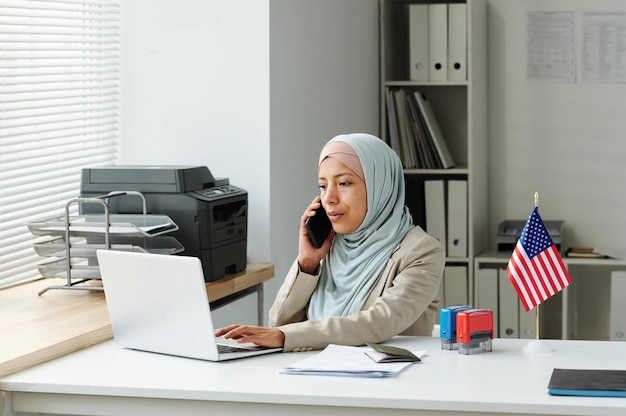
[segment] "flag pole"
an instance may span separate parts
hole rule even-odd
[[[540,305],[535,306],[535,327],[536,333],[535,340],[529,342],[523,349],[524,352],[531,353],[541,353],[550,352],[554,350],[548,345],[541,340],[540,341],[539,309]],[[538,203],[539,197],[538,192],[535,192],[534,197],[534,206],[538,209]]]
[[[539,317],[539,309],[540,305],[535,306],[535,326],[536,334],[535,338],[538,342],[540,338]],[[537,190],[534,195],[534,205],[537,209],[539,205],[539,196]]]

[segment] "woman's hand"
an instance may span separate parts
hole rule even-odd
[[[299,240],[299,244],[297,260],[301,270],[306,273],[315,274],[320,263],[330,249],[335,233],[332,229],[323,244],[318,250],[310,241],[306,227],[306,220],[316,214],[316,210],[321,207],[320,197],[318,195],[307,208],[301,218],[301,222]]]
[[[219,337],[222,336],[227,339],[232,339],[240,343],[253,343],[264,347],[277,348],[282,348],[284,345],[285,337],[283,332],[276,328],[234,324],[229,326],[215,330],[215,336]]]

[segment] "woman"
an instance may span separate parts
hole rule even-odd
[[[321,153],[318,166],[320,193],[301,216],[298,255],[285,280],[270,311],[269,327],[233,325],[217,330],[215,335],[270,347],[283,347],[285,351],[302,351],[325,348],[328,344],[361,345],[367,342],[382,342],[398,334],[430,336],[439,307],[438,291],[445,262],[444,249],[438,241],[413,224],[410,214],[404,203],[405,195],[402,165],[394,151],[379,138],[366,134],[349,134],[335,137],[326,144]],[[320,248],[312,245],[307,235],[306,222],[320,206],[324,207],[332,223],[332,230]]]

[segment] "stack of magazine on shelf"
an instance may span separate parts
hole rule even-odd
[[[444,169],[453,168],[455,164],[427,96],[421,91],[410,91],[400,88],[386,87],[386,94],[387,112],[389,131],[389,144],[400,157],[405,169]]]

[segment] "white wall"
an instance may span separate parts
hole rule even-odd
[[[270,166],[271,210],[270,214],[272,259],[276,269],[276,279],[268,284],[267,307],[296,256],[299,221],[303,211],[319,192],[317,177],[317,163],[320,150],[329,139],[340,133],[361,132],[379,134],[378,85],[379,81],[378,12],[378,0],[280,0],[271,2],[270,23],[271,145]]]
[[[489,0],[488,8],[489,28],[488,54],[489,58],[489,209],[491,246],[495,247],[496,224],[506,219],[526,219],[533,206],[533,195],[536,190],[539,194],[539,210],[544,220],[565,219],[565,241],[568,246],[605,246],[626,251],[626,222],[623,218],[626,202],[623,181],[625,176],[624,159],[626,152],[626,84],[581,83],[579,71],[576,83],[538,82],[526,78],[526,10],[554,10],[575,11],[577,16],[577,51],[580,71],[581,35],[580,15],[583,10],[626,12],[626,3],[619,0],[521,0],[510,1]]]
[[[249,212],[248,233],[248,255],[251,262],[270,260],[268,215],[269,209],[269,11],[267,1],[253,0],[230,1],[158,0],[133,0],[124,2],[122,131],[121,164],[138,164],[200,165],[208,167],[215,177],[229,177],[230,183],[248,191]]]
[[[336,134],[359,131],[378,134],[378,0],[219,0],[201,1],[129,0],[124,3],[123,90],[121,164],[195,164],[208,166],[215,176],[229,178],[231,183],[247,190],[250,208],[248,220],[248,258],[249,262],[270,261],[276,266],[275,278],[265,284],[265,306],[267,311],[284,276],[297,253],[297,229],[301,213],[317,193],[316,164],[322,145]],[[255,308],[246,305],[240,309],[234,303],[222,319],[256,322]]]

